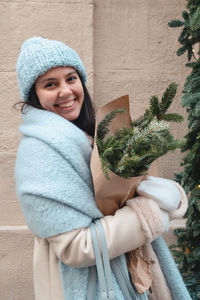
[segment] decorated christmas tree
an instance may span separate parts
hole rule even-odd
[[[200,299],[200,54],[199,50],[200,36],[200,0],[188,0],[186,6],[187,10],[182,11],[183,20],[174,20],[167,24],[171,27],[183,27],[178,40],[181,45],[177,52],[177,56],[187,53],[187,67],[191,68],[191,74],[186,78],[182,98],[182,105],[185,107],[188,114],[188,133],[185,137],[185,143],[182,149],[185,155],[181,164],[183,166],[183,170],[180,174],[176,174],[176,179],[183,187],[188,194],[189,198],[189,208],[186,216],[187,220],[185,229],[178,229],[174,231],[178,238],[177,244],[172,247],[174,255],[187,286],[193,299]]]

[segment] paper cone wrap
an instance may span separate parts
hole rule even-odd
[[[142,180],[143,176],[139,176],[126,179],[115,174],[111,170],[109,173],[110,180],[106,179],[105,175],[102,170],[98,150],[95,142],[91,158],[91,168],[93,180],[96,201],[97,205],[101,212],[105,215],[113,215],[117,209],[121,208],[125,203],[129,199],[133,198],[138,184]],[[110,112],[116,109],[125,108],[126,112],[117,115],[112,121],[110,125],[109,131],[112,135],[118,129],[125,126],[130,126],[131,121],[129,109],[129,100],[128,95],[119,98],[107,104],[98,110],[96,118],[96,130],[100,121]]]
[[[123,207],[128,199],[132,199],[134,197],[137,186],[145,176],[138,176],[126,179],[117,175],[110,171],[108,173],[110,180],[106,179],[101,167],[101,163],[96,143],[94,141],[94,147],[92,152],[90,165],[93,179],[94,189],[96,202],[99,209],[104,215],[114,215],[115,211]],[[151,282],[151,278],[149,268],[149,264],[143,257],[141,249],[138,249],[131,251],[127,254],[128,268],[134,285],[140,294],[141,293],[150,288]],[[96,136],[97,127],[101,120],[109,113],[114,110],[123,108],[127,111],[116,115],[116,116],[112,121],[109,128],[109,133],[113,134],[120,128],[130,126],[131,120],[129,106],[129,98],[127,94],[103,106],[97,111],[95,135]]]

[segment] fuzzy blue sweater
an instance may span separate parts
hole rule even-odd
[[[88,227],[93,220],[102,217],[102,213],[98,209],[95,202],[90,167],[90,157],[92,149],[85,133],[78,128],[73,124],[60,116],[54,113],[34,108],[30,108],[27,113],[23,115],[23,125],[19,128],[23,136],[18,149],[15,172],[16,182],[16,189],[27,224],[32,232],[40,237],[45,238],[83,227]],[[64,291],[65,300],[85,300],[87,292],[88,272],[88,268],[72,268],[60,262],[60,268]],[[174,300],[189,300],[190,298],[175,265],[169,263],[172,259],[168,249],[162,241],[157,240],[155,247],[155,252],[161,253],[165,258],[162,268],[173,296]],[[123,296],[114,275],[112,273],[116,300],[124,300]],[[122,254],[121,258],[124,268],[128,273],[125,258]],[[178,281],[179,288],[174,287],[173,283]],[[97,283],[97,295],[96,299],[99,299],[99,289]],[[170,282],[166,277],[169,275]],[[173,279],[173,274],[177,274]]]

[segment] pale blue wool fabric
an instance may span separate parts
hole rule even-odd
[[[171,292],[173,300],[190,300],[192,299],[189,294],[184,283],[182,278],[173,258],[172,257],[171,253],[163,239],[160,237],[153,241],[152,244],[153,248],[159,261],[162,270],[165,276],[166,281]]]
[[[17,192],[27,224],[33,233],[43,238],[52,236],[82,227],[88,227],[93,219],[101,218],[102,214],[96,207],[93,191],[93,187],[90,169],[90,156],[92,150],[87,137],[84,132],[71,123],[60,116],[54,113],[34,108],[30,108],[27,113],[23,116],[23,124],[20,128],[20,131],[23,135],[18,151],[15,171]],[[65,298],[67,300],[85,300],[87,294],[88,272],[88,268],[72,268],[60,262],[61,277],[63,282]],[[123,296],[113,273],[113,283],[117,300],[124,300]],[[127,271],[125,257],[121,257],[126,273]],[[97,299],[99,299],[99,288],[97,283]]]
[[[23,136],[18,149],[15,172],[16,180],[16,189],[27,224],[33,233],[43,238],[45,238],[76,229],[82,227],[88,227],[93,220],[102,217],[102,213],[97,209],[93,192],[93,187],[90,169],[90,156],[92,150],[87,137],[84,132],[62,117],[54,113],[38,109],[31,107],[26,114],[23,115],[23,125],[19,128]],[[60,267],[64,290],[65,300],[86,300],[88,276],[88,268],[75,269],[60,262]],[[157,239],[156,244],[155,251],[162,263],[162,269],[165,275],[170,276],[172,281],[176,281],[176,284],[172,285],[168,282],[170,289],[173,288],[173,300],[189,300],[188,294],[181,280],[180,274],[177,276],[178,271],[174,272],[176,266],[172,264],[168,265],[170,260],[166,259],[162,261],[162,257],[169,257],[169,251],[167,246],[163,247],[163,239]],[[113,273],[113,283],[115,291],[116,300],[124,300],[124,298]],[[123,265],[128,275],[124,254],[122,255]],[[99,288],[97,283],[97,300],[99,299]],[[180,297],[185,293],[185,298]]]
[[[31,88],[35,82],[38,77],[53,68],[61,66],[63,67],[65,66],[72,67],[77,70],[82,77],[84,82],[86,83],[86,73],[85,68],[76,51],[63,43],[62,42],[40,37],[33,37],[26,40],[21,47],[16,67],[18,83],[19,88],[22,100],[26,101]]]

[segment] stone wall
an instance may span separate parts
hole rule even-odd
[[[76,49],[85,64],[88,76],[88,88],[97,107],[124,94],[130,94],[132,116],[135,117],[143,112],[148,103],[150,96],[154,94],[161,95],[170,82],[175,81],[179,84],[176,101],[172,109],[185,114],[180,103],[180,97],[187,71],[184,65],[185,57],[176,57],[178,29],[171,29],[167,26],[167,22],[180,16],[185,4],[185,0],[146,0],[32,0],[0,0],[0,6],[1,16],[0,21],[1,35],[0,60],[0,96],[1,100],[0,137],[0,188],[1,192],[0,207],[0,299],[5,300],[13,299],[18,300],[34,299],[32,285],[32,259],[33,237],[26,226],[15,194],[14,181],[14,166],[17,148],[20,138],[18,127],[21,121],[20,113],[13,108],[14,103],[20,101],[15,71],[15,65],[21,44],[27,38],[33,36],[41,36],[62,41]],[[169,154],[157,162],[157,175],[170,178],[179,170],[181,157],[180,152]],[[187,132],[187,122],[171,127],[175,135],[180,138]],[[174,237],[172,233],[165,237],[171,242]],[[172,228],[183,224],[174,222]]]

